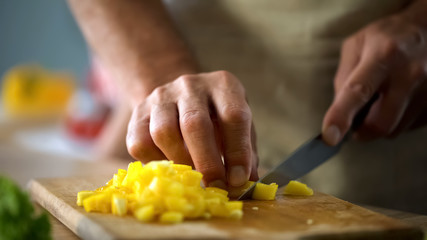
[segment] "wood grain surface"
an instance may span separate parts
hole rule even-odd
[[[423,234],[421,230],[401,222],[350,203],[322,193],[317,193],[310,197],[294,197],[278,195],[276,201],[246,201],[244,205],[244,216],[242,220],[213,219],[209,220],[194,220],[174,225],[167,225],[156,223],[140,223],[131,216],[121,217],[106,214],[94,213],[87,213],[75,204],[77,191],[94,189],[104,184],[111,176],[97,176],[95,177],[61,178],[51,178],[32,180],[29,186],[32,198],[79,236],[85,239],[422,239]],[[252,208],[258,206],[258,211]]]

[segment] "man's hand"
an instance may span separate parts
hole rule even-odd
[[[202,74],[184,75],[171,82],[158,87],[140,104],[134,110],[128,127],[127,142],[128,150],[133,157],[144,162],[167,158],[179,163],[195,166],[197,170],[203,173],[205,183],[212,186],[225,187],[227,183],[232,186],[240,186],[250,179],[256,180],[258,159],[255,144],[255,134],[252,125],[252,117],[250,109],[247,103],[244,89],[238,79],[226,71],[219,71]],[[221,155],[225,159],[223,164]]]
[[[324,118],[322,131],[324,140],[331,145],[337,144],[349,129],[355,116],[362,107],[372,98],[375,93],[379,93],[379,98],[375,101],[363,123],[356,133],[356,137],[362,140],[368,140],[383,137],[391,137],[405,130],[417,127],[425,123],[427,110],[427,85],[424,81],[426,77],[427,67],[427,30],[407,15],[407,10],[404,14],[399,14],[374,22],[350,37],[343,44],[339,68],[334,82],[335,92],[335,98]]]

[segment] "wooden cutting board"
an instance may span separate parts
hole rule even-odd
[[[403,223],[399,221],[325,194],[316,192],[312,197],[297,197],[278,195],[276,201],[245,201],[244,206],[244,215],[242,220],[213,219],[209,220],[194,220],[174,225],[165,225],[157,223],[140,223],[131,216],[123,217],[98,213],[86,213],[83,208],[76,205],[76,195],[79,190],[92,190],[104,184],[111,176],[99,177],[75,178],[56,178],[32,180],[29,185],[30,193],[35,200],[79,236],[85,239],[423,239],[423,234],[421,230]],[[258,206],[258,211],[252,208]]]

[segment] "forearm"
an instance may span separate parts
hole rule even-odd
[[[195,73],[197,66],[185,44],[175,29],[160,0],[151,0],[138,1],[130,0],[93,0],[89,1],[69,0],[69,4],[89,45],[105,66],[109,69],[120,84],[120,86],[130,98],[130,103],[134,106],[149,94],[156,87],[173,80],[182,74]]]

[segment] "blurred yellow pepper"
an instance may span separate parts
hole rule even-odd
[[[2,90],[2,100],[5,112],[8,116],[15,117],[37,117],[54,116],[65,112],[66,106],[74,90],[74,80],[69,74],[48,71],[38,66],[23,65],[15,67],[8,71],[4,76]]]

